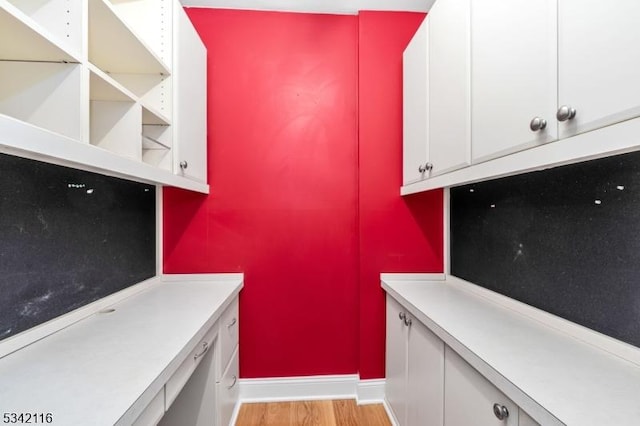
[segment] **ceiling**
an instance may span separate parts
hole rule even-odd
[[[436,0],[181,0],[184,6],[234,9],[262,10],[296,12],[339,14],[357,14],[358,11],[363,10],[406,11],[426,12]]]

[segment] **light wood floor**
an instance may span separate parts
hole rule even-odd
[[[328,400],[326,401],[308,401],[261,403],[247,403],[241,405],[236,426],[392,426],[382,404],[357,405],[355,400]]]

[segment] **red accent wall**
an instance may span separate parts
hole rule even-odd
[[[380,272],[443,272],[443,196],[440,190],[404,197],[399,197],[399,189],[402,184],[402,52],[424,18],[425,14],[402,12],[360,12],[359,17],[359,214],[360,254],[359,276],[360,290],[360,349],[359,372],[362,379],[384,377],[385,314],[385,297],[380,285]]]
[[[357,97],[357,17],[206,9],[189,9],[189,15],[208,49],[208,158],[211,195],[205,197],[171,189],[164,190],[164,272],[245,272],[245,286],[240,300],[241,322],[241,374],[244,378],[356,373],[358,366]]]
[[[208,157],[211,194],[207,196],[169,188],[164,189],[164,271],[168,273],[245,272],[245,287],[240,298],[241,377],[248,378],[360,373],[362,378],[384,377],[384,296],[379,284],[379,272],[442,271],[442,191],[400,198],[402,121],[401,100],[401,53],[424,15],[411,13],[363,12],[359,17],[189,8],[189,14],[208,49]]]

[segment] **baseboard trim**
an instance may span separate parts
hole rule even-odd
[[[374,379],[362,380],[362,379],[358,381],[357,386],[356,400],[358,405],[372,404],[377,403],[383,403],[385,394],[385,379]]]
[[[392,425],[393,426],[399,426],[399,425],[395,416],[386,398],[384,398],[382,404],[383,402],[383,406]]]
[[[243,379],[239,380],[240,392],[240,403],[251,402],[301,401],[308,400],[347,399],[356,399],[358,404],[383,403],[385,379],[360,380],[358,374],[350,375],[314,376],[281,378],[251,379]]]

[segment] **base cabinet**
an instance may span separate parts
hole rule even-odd
[[[456,352],[448,346],[426,326],[410,314],[398,301],[387,295],[386,310],[386,377],[385,398],[398,426],[539,426],[539,424],[469,364]]]
[[[443,419],[444,343],[421,323],[414,318],[395,300],[387,295],[387,354],[386,369],[387,375],[386,398],[398,424],[402,426],[442,425]]]
[[[519,408],[455,352],[447,346],[445,352],[445,373],[446,379],[444,389],[445,426],[495,426],[499,425],[512,426],[519,426]],[[494,414],[494,407],[498,411]]]

